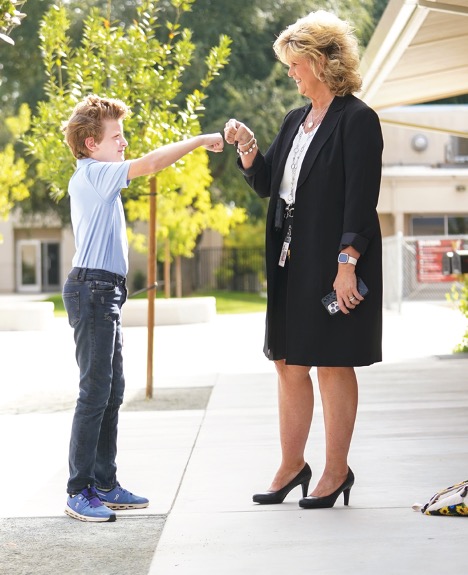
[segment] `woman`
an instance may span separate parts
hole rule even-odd
[[[330,13],[317,11],[299,20],[282,32],[274,44],[276,56],[288,66],[288,76],[296,82],[297,91],[311,102],[288,113],[274,141],[264,155],[259,151],[254,134],[246,125],[232,118],[225,125],[225,141],[237,146],[240,167],[248,183],[260,197],[270,197],[266,226],[266,250],[268,297],[264,354],[274,362],[278,374],[280,435],[282,460],[268,491],[254,495],[253,501],[262,504],[280,503],[295,486],[302,485],[303,497],[298,504],[304,508],[332,507],[342,492],[347,506],[354,477],[347,460],[357,410],[358,392],[354,367],[370,365],[381,360],[382,302],[381,237],[376,209],[381,175],[382,136],[377,114],[353,95],[361,86],[357,41],[348,24]],[[306,496],[312,472],[303,457],[312,419],[314,400],[310,369],[316,365],[325,423],[326,462],[323,474],[311,494]],[[338,313],[331,315],[321,301],[334,288]],[[358,289],[358,277],[362,278],[369,290],[364,298]]]

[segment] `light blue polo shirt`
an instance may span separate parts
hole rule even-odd
[[[130,162],[103,162],[88,158],[77,161],[77,168],[70,180],[68,190],[70,197],[72,226],[75,238],[76,252],[72,261],[74,267],[100,269],[126,276],[128,271],[128,244],[125,217],[121,197],[121,189],[129,187],[127,180]]]

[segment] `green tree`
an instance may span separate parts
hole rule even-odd
[[[464,274],[459,277],[459,284],[453,284],[450,293],[446,294],[447,300],[453,302],[458,308],[461,313],[468,319],[468,274]],[[452,352],[456,353],[468,353],[468,326],[460,343],[456,345]]]
[[[233,39],[228,66],[223,69],[222,77],[203,90],[209,103],[200,120],[203,131],[221,131],[227,118],[236,116],[253,127],[263,151],[270,142],[286,112],[303,101],[297,94],[282,65],[275,60],[272,45],[278,33],[297,18],[319,8],[331,9],[352,21],[365,47],[388,0],[319,0],[199,0],[191,4],[191,10],[180,13],[180,25],[192,29],[191,41],[196,45],[189,65],[185,67],[181,78],[184,88],[174,100],[179,106],[184,107],[184,93],[197,89],[205,71],[205,55],[218,40],[220,34],[225,33]],[[0,41],[0,146],[8,141],[9,135],[3,128],[2,117],[16,114],[20,103],[27,102],[35,114],[37,102],[45,99],[44,86],[44,67],[39,46],[38,29],[44,13],[55,0],[35,0],[26,4],[28,16],[14,32],[15,50]],[[210,169],[217,186],[212,192],[214,198],[245,207],[253,218],[263,217],[266,202],[260,200],[246,186],[236,169],[234,150],[229,145],[224,154],[210,155]],[[119,28],[131,24],[137,17],[138,2],[133,0],[67,0],[69,27],[67,34],[68,40],[73,46],[78,45],[83,34],[83,21],[91,8],[95,7]],[[38,211],[58,210],[62,218],[67,212],[60,204],[52,205],[42,188],[36,183],[29,202]],[[160,0],[155,7],[160,18],[156,32],[161,39],[166,31],[164,19],[175,20],[179,9],[169,0]]]
[[[16,158],[13,143],[8,143],[0,153],[0,217],[6,219],[16,203],[22,201],[28,197],[30,182],[27,178],[27,163],[21,158]],[[29,128],[29,108],[24,106],[17,117],[7,118],[6,124],[11,134],[12,141],[17,140]]]
[[[159,1],[142,0],[137,8],[135,20],[128,27],[112,21],[95,7],[85,19],[81,42],[75,47],[69,37],[70,20],[65,5],[52,6],[46,13],[40,25],[41,48],[47,81],[45,88],[47,99],[39,103],[32,121],[32,129],[24,140],[27,148],[37,161],[37,173],[48,185],[53,196],[58,199],[64,197],[74,166],[74,160],[59,134],[61,124],[69,115],[73,107],[85,94],[94,93],[120,98],[129,105],[134,113],[125,121],[128,144],[127,157],[137,157],[164,144],[200,133],[200,116],[203,112],[206,90],[228,61],[230,39],[222,35],[217,45],[211,48],[205,58],[205,71],[198,86],[186,93],[181,79],[184,69],[191,64],[195,50],[190,30],[181,26],[179,17],[190,10],[195,0],[171,0],[175,18],[170,21],[159,18]],[[209,226],[224,233],[244,217],[243,210],[218,203],[214,206],[206,189],[211,182],[205,150],[201,150],[158,175],[159,208],[157,236],[159,240],[171,237],[171,256],[189,255],[201,231]],[[140,178],[132,183],[131,195],[124,198],[129,221],[149,219],[147,178]],[[196,177],[194,167],[195,157],[197,161]]]
[[[21,23],[22,18],[26,15],[20,11],[26,0],[0,0],[0,39],[10,44],[14,44],[14,41],[10,38],[10,34],[13,29]]]
[[[22,157],[16,160],[12,144],[8,144],[0,153],[0,217],[6,219],[16,202],[23,200],[29,193],[25,180],[27,167]]]
[[[241,0],[227,3],[215,0],[198,0],[191,13],[183,16],[185,22],[190,20],[194,42],[201,49],[213,42],[215,33],[228,32],[233,39],[232,50],[229,66],[223,75],[221,87],[217,84],[209,88],[210,104],[202,121],[205,131],[221,130],[228,118],[235,117],[249,125],[255,132],[261,150],[265,150],[276,134],[284,116],[291,108],[301,105],[305,100],[298,95],[282,64],[276,60],[272,46],[278,34],[287,26],[308,13],[320,9],[328,9],[353,23],[363,48],[367,43],[375,26],[374,15],[374,4],[387,0]],[[226,153],[209,158],[211,169],[225,199],[246,207],[251,217],[263,219],[267,204],[250,191],[239,174],[235,163],[236,153],[229,145]],[[190,85],[192,74],[197,75],[197,63],[185,72]]]
[[[20,104],[27,103],[35,113],[37,103],[44,99],[44,68],[40,48],[39,27],[45,13],[57,0],[31,0],[24,6],[27,11],[27,16],[22,22],[20,27],[15,28],[12,34],[15,42],[15,50],[0,41],[0,98],[2,103],[0,113],[0,120],[2,114],[9,115],[16,113]],[[70,20],[69,37],[74,42],[78,42],[81,37],[84,19],[92,7],[98,7],[107,12],[111,11],[112,18],[119,22],[130,23],[136,16],[135,0],[115,0],[111,3],[107,0],[66,0],[67,12]]]

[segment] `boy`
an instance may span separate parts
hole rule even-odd
[[[222,152],[223,142],[221,134],[202,135],[163,146],[137,159],[125,161],[124,156],[127,143],[123,133],[123,121],[130,111],[122,101],[90,95],[76,106],[64,128],[66,141],[77,161],[77,168],[69,183],[72,225],[75,237],[76,252],[73,259],[73,267],[63,288],[63,298],[76,343],[76,357],[80,372],[79,394],[73,419],[69,455],[68,498],[65,513],[78,520],[99,522],[116,521],[115,509],[132,509],[148,507],[148,499],[133,494],[120,486],[116,476],[117,428],[119,408],[123,400],[125,386],[122,355],[121,308],[127,298],[126,278],[128,267],[128,249],[125,218],[121,198],[121,191],[133,178],[152,174],[167,167],[201,145],[212,152]]]

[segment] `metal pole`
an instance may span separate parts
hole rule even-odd
[[[147,285],[156,285],[156,229],[157,195],[156,176],[150,178],[150,193],[149,197],[150,209],[149,234],[149,245],[147,267]],[[154,313],[156,293],[156,288],[148,291],[148,319],[147,323],[148,327],[147,348],[147,371],[146,398],[150,400],[153,396],[153,367],[154,345]]]

